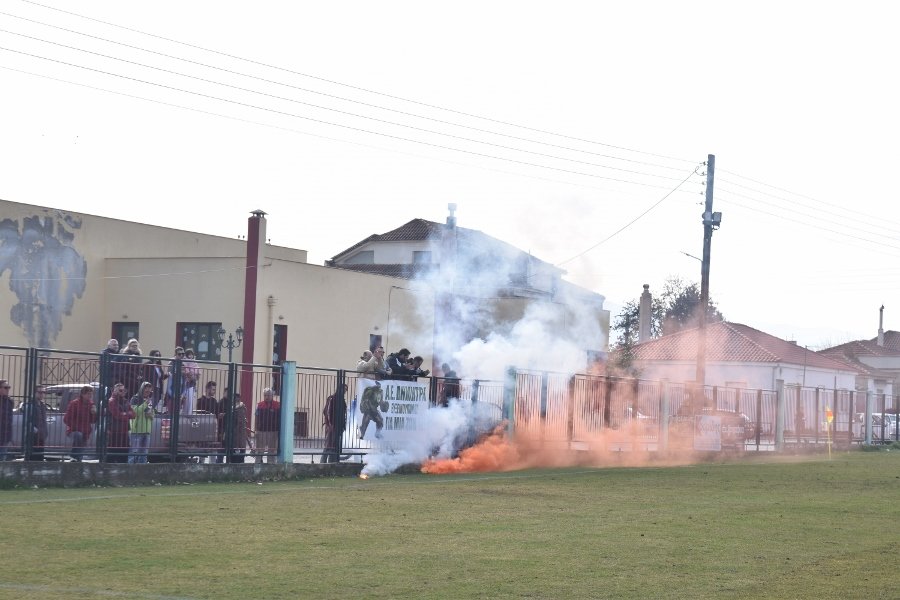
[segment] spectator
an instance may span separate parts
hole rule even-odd
[[[424,361],[423,357],[419,356],[415,356],[413,360],[414,377],[426,377],[430,375],[430,370],[426,369],[424,371],[421,367]]]
[[[173,404],[172,401],[174,397],[174,390],[175,374],[178,363],[175,361],[184,361],[185,357],[185,352],[183,348],[179,346],[177,346],[174,351],[174,356],[168,367],[167,380],[168,378],[165,401],[165,412],[170,413],[174,412]],[[184,387],[184,383],[182,380],[182,390]]]
[[[362,353],[357,364],[357,372],[362,372],[369,360],[371,360],[373,356],[373,353],[367,350]]]
[[[196,387],[200,374],[200,368],[194,360],[195,356],[193,348],[187,348],[184,353],[186,358],[182,364],[182,405],[182,413],[189,415],[193,413],[194,409],[194,403],[196,396]]]
[[[71,459],[80,463],[83,459],[84,451],[92,432],[92,427],[97,419],[97,410],[93,398],[94,390],[92,386],[86,385],[81,388],[79,397],[69,403],[64,419],[67,436],[71,436],[72,442]]]
[[[126,389],[126,397],[131,397],[138,393],[138,390],[145,378],[143,372],[143,364],[142,353],[137,339],[133,338],[127,342],[125,350],[120,354],[122,378],[114,383],[120,382],[124,384]]]
[[[409,359],[411,352],[405,348],[401,348],[398,352],[390,354],[387,359],[386,364],[392,375],[391,378],[396,379],[405,376],[405,362]]]
[[[115,383],[113,393],[108,402],[108,420],[109,428],[107,438],[108,462],[115,463],[126,462],[130,446],[128,437],[130,421],[134,418],[135,414],[126,395],[126,390],[123,383]]]
[[[197,400],[197,410],[203,412],[215,415],[217,419],[217,440],[219,437],[219,427],[221,423],[220,418],[220,404],[216,396],[217,385],[215,381],[208,381],[206,385],[204,395]],[[212,454],[209,459],[210,463],[216,462],[217,459],[220,460],[219,455],[214,458]],[[215,453],[216,443],[211,450]],[[224,402],[221,406],[224,407]]]
[[[141,386],[139,392],[131,398],[130,405],[133,415],[129,423],[130,431],[130,453],[128,459],[128,464],[142,464],[148,462],[149,444],[154,415],[153,404],[153,385],[149,382],[144,382]]]
[[[378,346],[365,363],[357,365],[357,370],[362,378],[373,380],[385,379],[390,376],[390,370],[387,368],[384,357],[384,347]],[[364,352],[363,356],[369,353]]]
[[[47,423],[47,406],[44,401],[44,397],[45,391],[43,386],[39,385],[34,389],[34,399],[26,401],[23,406],[23,416],[26,424],[30,427],[31,443],[32,450],[31,455],[31,460],[38,461],[44,461],[44,449],[48,432]]]
[[[265,388],[263,401],[258,404],[255,412],[256,426],[256,463],[263,463],[263,455],[277,453],[280,427],[280,417],[281,407],[280,403],[274,399],[274,392],[272,388]],[[266,462],[276,462],[278,457],[266,457]]]
[[[9,453],[9,448],[12,438],[13,405],[13,401],[9,394],[11,387],[7,379],[0,379],[0,461],[7,461]]]
[[[165,408],[161,402],[165,397],[166,380],[169,378],[169,374],[163,367],[161,361],[161,353],[159,349],[155,349],[150,351],[150,356],[146,370],[147,379],[153,387],[153,404],[156,411],[162,412]]]
[[[441,371],[443,374],[443,388],[440,395],[440,400],[439,404],[444,407],[448,407],[450,399],[454,398],[459,399],[460,393],[460,382],[456,372],[446,363],[441,364]]]
[[[339,462],[340,446],[340,441],[346,426],[347,411],[346,396],[348,387],[345,383],[342,392],[340,388],[327,398],[323,411],[323,423],[325,430],[324,450],[320,462],[324,463],[333,462]]]
[[[241,463],[245,462],[246,449],[251,431],[249,426],[246,407],[242,401],[239,393],[234,393],[234,404],[232,408],[232,417],[231,421],[232,435],[232,445],[229,450],[228,459],[228,463]]]
[[[123,376],[121,363],[122,357],[119,353],[119,342],[115,339],[109,339],[107,346],[100,353],[100,393],[106,396],[111,392],[114,383],[122,381]]]
[[[366,388],[363,392],[360,404],[360,410],[363,414],[363,418],[358,432],[360,439],[364,439],[365,434],[370,422],[376,423],[376,438],[382,438],[381,431],[383,427],[383,419],[379,412],[379,408],[385,410],[386,403],[383,399],[383,391],[379,382],[375,382],[375,384]]]

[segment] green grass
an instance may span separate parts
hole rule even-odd
[[[318,479],[299,482],[130,488],[0,491],[0,547],[3,551],[0,597],[21,598],[404,598],[900,598],[896,561],[900,553],[900,452],[852,453],[792,460],[769,456],[750,457],[739,462],[667,468],[568,469],[457,476],[406,475],[372,479]]]

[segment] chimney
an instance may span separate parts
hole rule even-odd
[[[649,291],[649,284],[644,284],[642,293],[640,298],[639,311],[639,326],[638,343],[642,343],[651,339],[652,296]]]
[[[446,221],[447,226],[454,228],[456,227],[456,221],[455,212],[458,206],[454,203],[449,203],[448,206],[449,214]]]
[[[884,305],[881,305],[879,313],[879,324],[877,340],[877,344],[880,348],[884,346],[884,338],[883,319]]]

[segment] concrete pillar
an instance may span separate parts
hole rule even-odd
[[[293,464],[294,436],[294,419],[296,402],[295,401],[297,388],[296,361],[286,361],[282,364],[281,375],[281,404],[282,416],[280,426],[279,438],[278,463],[283,464]]]
[[[784,445],[785,411],[786,405],[784,383],[784,379],[776,379],[776,399],[775,422],[775,445],[776,451],[782,450]]]

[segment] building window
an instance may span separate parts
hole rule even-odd
[[[123,352],[126,347],[129,339],[139,339],[139,322],[113,322],[112,327],[111,338],[116,339],[119,343],[119,347]]]
[[[369,349],[372,352],[374,352],[375,348],[382,346],[382,335],[370,334]]]
[[[357,253],[345,260],[343,264],[374,264],[374,250],[365,250]]]
[[[413,264],[430,264],[432,260],[432,251],[413,251]]]
[[[217,332],[222,323],[181,323],[177,323],[176,345],[185,348],[193,348],[198,360],[221,361],[221,349],[217,343],[218,336]]]

